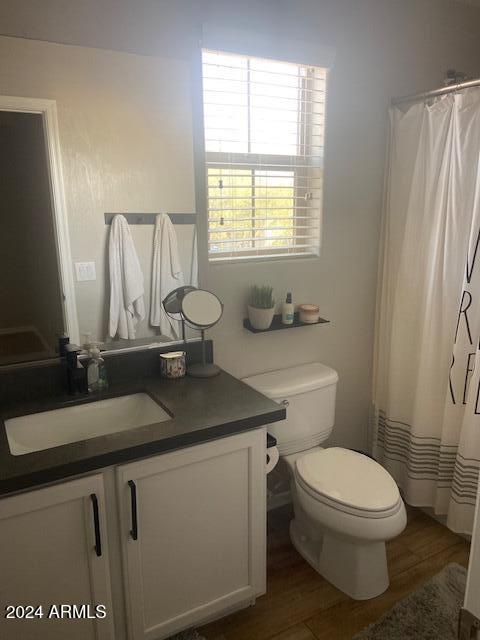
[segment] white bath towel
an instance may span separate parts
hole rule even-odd
[[[179,257],[177,238],[173,224],[167,214],[159,214],[156,218],[154,237],[152,275],[150,321],[151,325],[159,327],[161,334],[171,338],[178,338],[178,323],[165,313],[162,303],[163,299],[173,290],[185,284]]]
[[[137,322],[145,318],[144,297],[144,280],[128,223],[123,215],[116,215],[112,221],[109,239],[110,298],[109,336],[113,338],[117,333],[119,338],[130,339],[135,338]]]

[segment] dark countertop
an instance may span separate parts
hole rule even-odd
[[[92,394],[86,397],[61,396],[54,400],[38,401],[11,407],[0,414],[0,495],[17,491],[109,466],[196,444],[241,432],[284,419],[286,414],[284,408],[222,370],[219,376],[208,379],[186,377],[174,380],[151,377],[131,382],[120,382],[110,386],[108,392]],[[19,456],[13,456],[10,451],[3,421],[8,418],[137,392],[146,392],[173,416],[171,420],[89,439]]]

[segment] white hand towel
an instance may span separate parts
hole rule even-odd
[[[109,336],[113,338],[118,334],[119,338],[135,339],[137,322],[145,318],[144,297],[144,280],[128,223],[123,215],[116,215],[112,221],[109,239],[110,298]]]
[[[168,214],[159,214],[156,218],[154,234],[153,260],[152,273],[150,321],[152,326],[158,326],[162,335],[172,338],[177,338],[177,322],[171,318],[165,313],[162,303],[163,299],[173,290],[185,284],[183,272],[180,263],[176,232]]]

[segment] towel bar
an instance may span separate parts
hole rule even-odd
[[[154,225],[157,213],[121,213],[126,219],[129,225]],[[196,213],[168,213],[171,220],[174,225],[183,224],[196,224]],[[104,213],[105,225],[110,225],[114,217],[118,213]]]

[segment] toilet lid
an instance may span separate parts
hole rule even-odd
[[[388,510],[396,505],[400,497],[398,487],[389,473],[374,460],[362,454],[346,449],[333,447],[306,454],[297,460],[296,469],[301,479],[313,491],[343,505],[357,509],[375,512]]]

